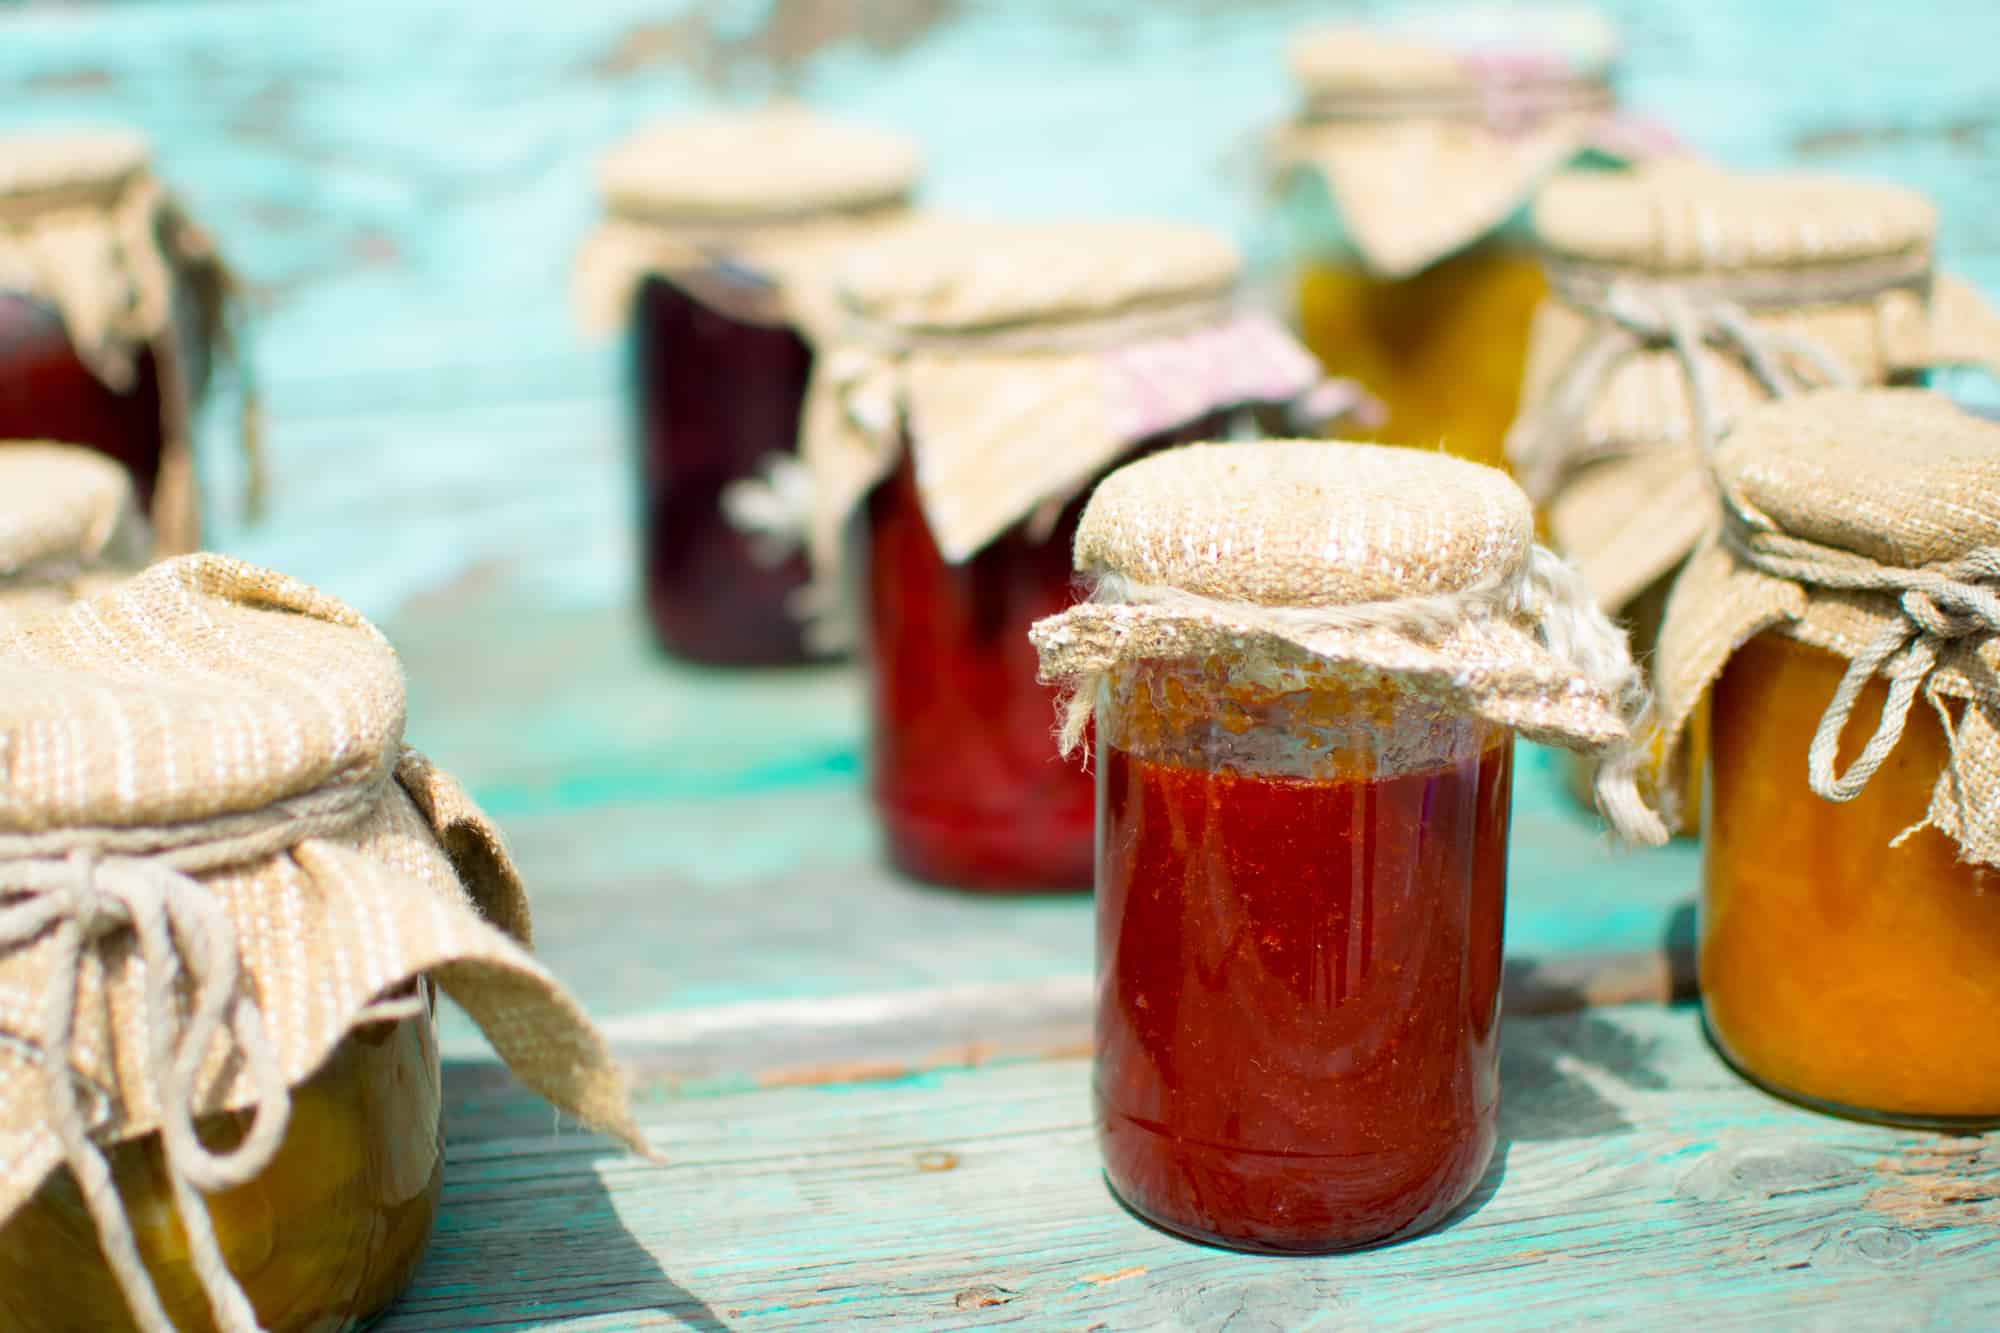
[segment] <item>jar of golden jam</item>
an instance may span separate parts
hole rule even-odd
[[[1515,413],[1532,314],[1546,289],[1517,217],[1534,185],[1555,168],[1593,155],[1608,164],[1636,148],[1613,132],[1611,79],[1616,40],[1605,20],[1586,9],[1434,11],[1376,26],[1347,25],[1307,33],[1292,48],[1291,67],[1302,94],[1300,109],[1272,140],[1280,227],[1293,264],[1298,328],[1329,373],[1358,380],[1386,409],[1372,438],[1446,450],[1477,462],[1504,466],[1502,439]]]
[[[1802,173],[1738,174],[1683,161],[1658,163],[1623,173],[1574,173],[1554,179],[1538,196],[1533,214],[1552,291],[1539,312],[1523,390],[1523,412],[1508,440],[1516,474],[1543,512],[1552,544],[1577,564],[1607,612],[1628,626],[1642,665],[1654,650],[1672,578],[1716,516],[1713,492],[1701,459],[1709,443],[1751,405],[1829,383],[1882,384],[1929,359],[1938,339],[1932,309],[1935,210],[1922,195],[1896,186]],[[1698,763],[1681,766],[1693,788],[1670,793],[1689,832],[1699,808]]]
[[[9,998],[0,1062],[0,1327],[29,1331],[346,1333],[376,1318],[412,1278],[436,1218],[444,1165],[433,984],[447,991],[528,1085],[591,1124],[638,1146],[619,1070],[574,1001],[527,952],[528,905],[497,832],[456,785],[403,743],[403,670],[387,640],[352,609],[301,583],[215,554],[176,556],[0,632],[0,948],[0,991]]]
[[[811,334],[828,270],[848,246],[878,236],[903,218],[920,162],[915,146],[898,135],[823,120],[792,108],[739,116],[667,123],[642,131],[607,155],[601,174],[606,216],[580,256],[577,288],[586,322],[600,330],[628,324],[636,426],[644,593],[656,637],[667,651],[688,661],[731,666],[786,664],[812,656],[796,601],[809,572],[796,544],[803,484],[797,457],[799,420],[814,362]]]
[[[430,1238],[444,1174],[439,1069],[431,986],[421,980],[411,992],[419,1012],[359,1027],[340,1043],[320,1070],[291,1094],[290,1117],[282,1145],[254,1180],[209,1195],[206,1206],[223,1256],[263,1327],[273,1333],[337,1333],[365,1326],[408,1284]],[[0,1227],[0,1310],[7,1328],[25,1333],[134,1329],[123,1294],[99,1247],[90,1212],[69,1169],[49,1177],[33,1199]],[[105,1155],[140,1256],[174,1328],[193,1331],[217,1328],[179,1217],[160,1137],[154,1134],[118,1143]],[[223,1151],[239,1145],[252,1117],[233,1112],[204,1121],[198,1128],[204,1144]]]
[[[850,319],[825,355],[807,450],[815,485],[815,564],[830,594],[850,553],[860,554],[860,639],[870,712],[870,784],[890,860],[917,878],[954,887],[1008,890],[1084,889],[1091,883],[1093,798],[1089,776],[1048,752],[1053,695],[1037,679],[1027,627],[1075,600],[1068,553],[1083,500],[1099,476],[1125,457],[1221,430],[1231,408],[1296,404],[1320,385],[1312,359],[1271,321],[1234,303],[1238,256],[1222,237],[1200,228],[1151,223],[1029,224],[931,220],[856,258],[839,282]],[[849,550],[848,522],[861,525]]]
[[[200,545],[200,497],[191,449],[196,414],[217,360],[237,351],[235,286],[208,239],[152,173],[148,146],[133,134],[100,132],[0,136],[0,439],[49,441],[93,448],[124,465],[165,555]],[[260,484],[250,395],[245,391],[243,424],[253,502]]]
[[[1724,518],[1681,571],[1664,622],[1656,671],[1667,735],[1682,752],[1700,697],[1712,694],[1699,959],[1704,1015],[1717,1050],[1756,1084],[1817,1109],[1892,1123],[1958,1129],[2000,1126],[2000,1034],[1978,1018],[2000,1003],[2000,609],[2000,427],[1960,411],[1942,397],[1915,390],[1830,390],[1746,411],[1714,459]]]
[[[1257,1251],[1323,1253],[1406,1237],[1436,1226],[1465,1203],[1486,1170],[1496,1142],[1502,940],[1514,734],[1600,750],[1620,744],[1636,702],[1621,640],[1534,543],[1531,507],[1505,474],[1441,455],[1331,441],[1191,446],[1132,463],[1099,485],[1079,526],[1075,564],[1094,584],[1091,600],[1033,627],[1045,675],[1073,692],[1065,739],[1076,744],[1094,715],[1098,796],[1096,1098],[1098,1136],[1111,1189],[1144,1218],[1197,1240]]]

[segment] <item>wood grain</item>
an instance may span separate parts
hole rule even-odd
[[[1076,1059],[1015,1063],[866,1083],[647,1101],[642,1118],[671,1165],[651,1169],[584,1135],[551,1135],[547,1109],[467,1065],[448,1068],[453,1107],[443,1226],[414,1288],[383,1326],[387,1330],[528,1326],[556,1329],[811,1329],[841,1323],[930,1328],[1285,1329],[1356,1326],[1601,1327],[1980,1327],[2000,1317],[2000,1146],[1849,1124],[1793,1109],[1744,1087],[1711,1055],[1688,1009],[1615,1008],[1507,1023],[1503,1059],[1503,1151],[1470,1208],[1442,1231],[1390,1249],[1324,1259],[1264,1259],[1205,1249],[1155,1233],[1120,1210],[1103,1188],[1089,1125],[1087,1064]]]

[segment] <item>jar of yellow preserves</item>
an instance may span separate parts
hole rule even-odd
[[[1723,515],[1678,577],[1663,623],[1655,674],[1671,760],[1684,757],[1700,699],[1712,695],[1699,959],[1704,1015],[1716,1049],[1754,1083],[1821,1110],[1892,1123],[1962,1130],[2000,1125],[2000,1031],[1988,1019],[2000,1006],[2000,605],[2000,429],[1923,390],[1833,390],[1791,398],[1747,412],[1714,458]]]
[[[1282,242],[1292,266],[1297,319],[1304,340],[1332,375],[1357,379],[1382,405],[1372,438],[1447,451],[1489,465],[1503,465],[1502,438],[1515,413],[1531,316],[1545,288],[1517,217],[1534,186],[1551,171],[1594,154],[1608,163],[1632,150],[1610,121],[1615,36],[1602,18],[1586,9],[1433,12],[1392,26],[1344,26],[1307,33],[1294,45],[1291,64],[1302,102],[1271,142]]]
[[[1744,410],[1766,400],[1837,384],[1884,385],[1932,359],[1947,340],[1934,307],[1935,208],[1916,191],[1872,181],[1797,172],[1737,173],[1683,160],[1653,163],[1624,173],[1578,172],[1558,176],[1539,193],[1532,212],[1550,289],[1535,321],[1518,419],[1506,442],[1515,473],[1539,508],[1552,544],[1576,564],[1606,612],[1629,628],[1637,660],[1650,661],[1674,575],[1717,516],[1704,457]],[[1698,820],[1700,763],[1682,766],[1693,786],[1666,791],[1685,831]],[[1646,781],[1658,783],[1657,750]],[[1588,790],[1589,774],[1578,772],[1575,786]]]

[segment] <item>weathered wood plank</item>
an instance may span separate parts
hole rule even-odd
[[[1208,1250],[1168,1238],[1131,1219],[1104,1191],[1088,1126],[1087,1064],[1077,1059],[1021,1063],[875,1083],[643,1101],[642,1116],[668,1167],[627,1160],[589,1136],[552,1134],[547,1110],[476,1066],[449,1067],[451,1147],[442,1228],[413,1289],[382,1327],[391,1331],[485,1327],[809,1329],[862,1321],[894,1327],[1218,1328],[1607,1326],[1979,1327],[2000,1319],[2000,1148],[1982,1139],[1947,1139],[1850,1124],[1801,1112],[1741,1086],[1702,1044],[1688,1009],[1618,1008],[1508,1023],[1504,1044],[1504,1150],[1470,1210],[1441,1232],[1386,1250],[1318,1260],[1271,1260]]]

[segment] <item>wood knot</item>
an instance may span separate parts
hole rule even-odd
[[[958,1292],[954,1298],[954,1307],[959,1310],[971,1310],[1002,1305],[1013,1299],[1015,1293],[1009,1289],[991,1284],[980,1284],[968,1287]]]

